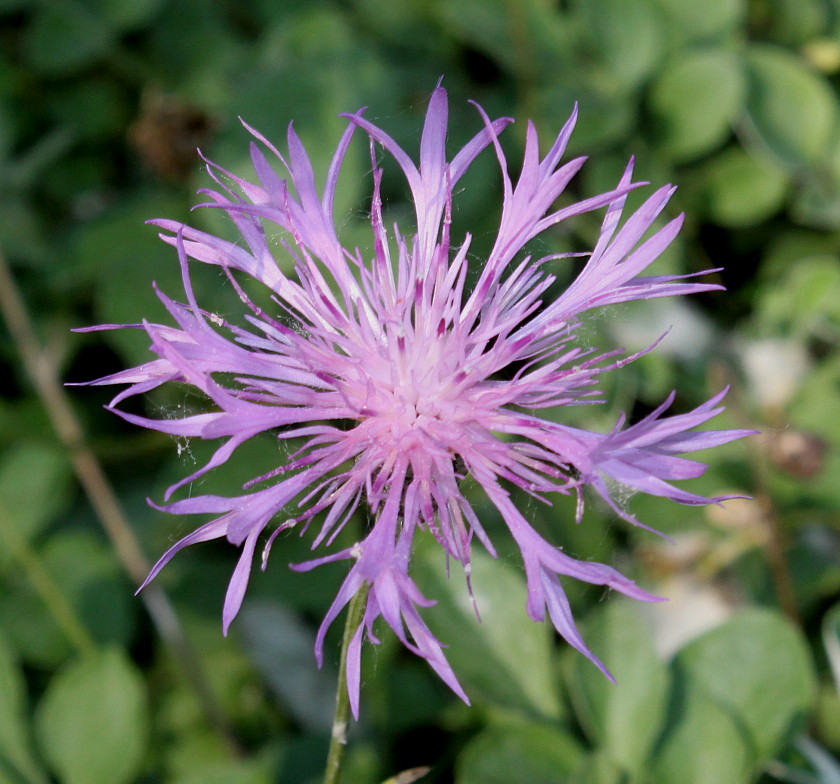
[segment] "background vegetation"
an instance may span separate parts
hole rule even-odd
[[[383,645],[367,654],[361,722],[353,731],[346,782],[373,784],[414,766],[431,766],[424,781],[466,784],[743,784],[747,782],[838,783],[840,740],[840,352],[840,3],[836,0],[323,0],[0,0],[0,245],[36,329],[32,344],[6,272],[0,280],[6,324],[0,334],[0,784],[258,784],[318,781],[327,744],[338,653],[318,672],[311,655],[314,630],[342,576],[341,565],[298,576],[285,566],[308,555],[306,542],[293,537],[277,542],[267,573],[258,575],[229,639],[220,632],[220,603],[236,554],[225,544],[205,544],[177,557],[143,601],[132,594],[145,568],[97,475],[90,448],[102,464],[146,557],[154,560],[188,525],[146,505],[208,453],[206,447],[135,429],[102,410],[108,391],[71,388],[74,417],[50,401],[62,439],[45,413],[51,378],[84,381],[146,359],[146,342],[140,333],[69,334],[71,326],[164,318],[150,281],[177,298],[181,291],[175,254],[142,221],[153,216],[186,219],[196,189],[209,183],[193,149],[248,177],[248,140],[237,115],[280,143],[291,118],[322,172],[344,124],[336,114],[369,105],[368,114],[414,151],[428,95],[442,74],[452,99],[452,147],[480,127],[467,98],[521,121],[504,135],[515,162],[527,116],[551,139],[578,100],[582,114],[571,151],[592,156],[574,190],[578,197],[611,187],[631,153],[643,179],[680,185],[670,213],[687,212],[686,228],[658,271],[714,268],[729,291],[683,301],[645,302],[594,316],[585,334],[594,345],[638,348],[672,327],[661,347],[609,381],[607,406],[568,412],[591,427],[609,428],[622,408],[639,417],[675,388],[683,411],[731,383],[724,426],[757,427],[763,435],[709,453],[710,471],[694,486],[703,493],[746,492],[755,499],[702,510],[639,497],[626,501],[641,519],[671,535],[673,543],[629,528],[592,502],[581,527],[566,506],[528,509],[570,554],[615,563],[671,602],[646,608],[570,584],[570,594],[591,645],[619,678],[615,687],[524,615],[523,574],[489,508],[483,511],[503,557],[476,559],[474,582],[483,623],[477,624],[458,575],[447,581],[433,548],[418,550],[414,572],[438,605],[429,613],[475,706],[462,706],[425,666],[384,635]],[[485,153],[460,197],[455,228],[475,233],[477,259],[498,217],[496,161]],[[349,161],[341,198],[349,243],[362,243],[368,153],[361,143]],[[278,458],[270,438],[203,485],[224,494]],[[538,250],[591,247],[597,216],[543,239]],[[198,282],[205,306],[237,311],[223,279],[205,270]],[[157,415],[200,403],[170,390],[136,406]],[[395,186],[385,195],[393,215],[407,215],[406,193]],[[194,213],[188,220],[214,231],[229,231],[217,216]]]

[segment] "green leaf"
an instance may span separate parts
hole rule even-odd
[[[536,93],[535,115],[543,119],[540,130],[548,136],[556,134],[568,118],[575,104],[579,106],[578,122],[567,151],[567,155],[589,154],[621,142],[631,135],[637,121],[638,109],[637,102],[607,89],[593,78],[588,80],[576,72],[566,74],[566,79],[559,77],[540,87]]]
[[[0,635],[0,780],[4,769],[11,768],[20,780],[29,784],[46,784],[48,778],[32,755],[26,708],[25,683],[12,649],[4,638]]]
[[[173,784],[240,784],[273,784],[276,780],[276,760],[263,753],[260,758],[251,758],[240,760],[221,760],[206,764],[200,764],[187,772],[174,778]]]
[[[130,31],[150,22],[164,3],[164,0],[133,0],[129,3],[122,0],[95,0],[95,5],[101,15],[115,29],[121,31]]]
[[[681,698],[653,761],[650,784],[745,784],[752,780],[749,754],[738,724],[731,714],[699,689],[690,689]]]
[[[629,773],[635,774],[643,770],[665,719],[670,678],[667,667],[657,654],[638,607],[626,601],[609,601],[585,626],[584,635],[587,643],[605,663],[616,679],[616,684],[610,682],[584,658],[577,655],[572,658],[568,686],[579,719],[593,742]]]
[[[0,464],[0,505],[13,523],[15,536],[20,537],[26,542],[31,541],[67,507],[71,471],[65,456],[57,448],[34,442],[22,442],[6,455]],[[5,566],[14,555],[14,545],[10,543],[0,548],[0,567]]]
[[[82,3],[75,0],[53,0],[40,6],[25,32],[23,53],[27,63],[36,71],[49,75],[65,75],[82,69],[104,56],[112,45],[113,35],[109,26]]]
[[[789,408],[790,420],[799,428],[819,434],[834,446],[840,443],[840,396],[836,393],[840,385],[840,357],[830,357],[815,367],[802,378],[800,387]],[[835,510],[840,509],[840,495],[835,473],[840,467],[840,455],[837,448],[830,448],[822,474],[813,478],[808,485],[809,497],[816,499],[828,509]],[[799,498],[802,491],[801,480],[797,480],[794,487],[787,490],[793,500]]]
[[[52,678],[38,708],[36,726],[39,743],[51,765],[64,784],[122,784],[132,781],[143,768],[148,732],[148,720],[145,688],[140,674],[121,649],[112,648],[73,661]]]
[[[783,277],[769,280],[758,288],[755,300],[755,309],[758,325],[769,334],[781,334],[804,337],[810,332],[818,332],[824,324],[833,322],[840,327],[840,259],[833,255],[817,255],[798,259],[785,270]]]
[[[515,3],[499,4],[499,11],[488,13],[487,0],[435,0],[432,6],[445,32],[484,54],[500,67],[514,74],[518,74],[544,71],[548,75],[556,75],[558,59],[570,50],[571,37],[568,19],[557,11],[556,4],[537,0],[519,0]]]
[[[525,612],[526,591],[524,579],[520,572],[480,551],[473,552],[471,584],[481,619],[479,623],[463,578],[456,569],[449,579],[443,551],[429,536],[417,550],[412,572],[425,595],[439,604],[423,612],[434,634],[446,645],[445,654],[471,700],[514,709],[538,716],[556,717],[560,712],[558,686],[552,663],[550,629],[547,625],[534,623]]]
[[[831,231],[840,228],[840,136],[835,135],[828,154],[820,166],[805,173],[791,205],[791,213],[797,223]]]
[[[43,549],[43,562],[78,614],[80,620],[96,642],[102,644],[114,643],[128,644],[134,629],[134,615],[140,605],[133,595],[133,588],[120,569],[111,549],[103,540],[92,532],[80,531],[63,531],[51,537]]]
[[[671,36],[678,41],[705,41],[722,39],[734,31],[742,21],[746,11],[746,0],[707,0],[701,3],[682,0],[653,0],[659,7],[670,28]]]
[[[744,729],[753,757],[759,761],[766,760],[778,752],[782,741],[799,724],[815,698],[815,677],[807,646],[800,633],[776,611],[752,609],[739,612],[727,622],[691,642],[679,652],[674,662],[675,669],[685,681],[690,691],[702,689]],[[728,780],[722,776],[718,781]]]
[[[705,204],[709,217],[718,224],[730,227],[742,227],[752,225],[770,217],[782,207],[788,184],[788,178],[785,172],[778,167],[739,148],[732,147],[717,156],[702,170],[701,179]]]
[[[277,601],[255,600],[247,603],[241,612],[239,626],[246,647],[266,683],[301,725],[313,731],[329,730],[332,723],[335,700],[336,673],[334,667],[316,668],[314,658],[315,633],[310,627],[304,624],[299,616]]]
[[[627,784],[627,775],[604,750],[599,748],[585,758],[579,769],[569,778],[565,784]]]
[[[772,0],[766,20],[768,36],[776,42],[794,47],[806,45],[825,31],[829,18],[828,4],[823,0]]]
[[[786,165],[797,168],[814,164],[829,153],[837,123],[838,115],[836,98],[828,82],[798,58],[783,49],[767,45],[752,44],[747,52],[746,59],[748,79],[747,116],[752,131],[761,144]]]
[[[67,638],[38,595],[31,588],[25,580],[25,576],[21,575],[20,584],[4,585],[0,595],[0,623],[8,637],[26,663],[41,668],[52,668],[65,659],[71,650],[71,646]]]
[[[657,124],[655,132],[661,149],[678,161],[687,161],[709,151],[722,143],[731,131],[731,123],[740,111],[745,93],[744,75],[739,59],[732,53],[722,50],[689,51],[681,52],[664,66],[651,88],[649,102]]]
[[[625,89],[634,87],[650,75],[662,55],[664,38],[661,22],[661,16],[648,0],[583,0],[580,5],[590,41],[594,48],[594,56],[606,66],[610,73],[611,79]]]
[[[566,732],[554,726],[518,719],[508,719],[492,724],[470,740],[461,753],[456,763],[456,784],[555,784],[574,771],[580,764],[583,754],[581,747],[576,740]]]

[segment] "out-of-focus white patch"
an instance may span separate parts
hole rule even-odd
[[[739,342],[736,346],[744,369],[751,398],[764,408],[771,409],[783,408],[795,394],[802,380],[809,370],[810,361],[804,346],[798,341],[779,338],[766,338]]]
[[[733,609],[720,592],[712,585],[687,574],[679,574],[669,578],[655,588],[657,594],[668,598],[667,602],[643,605],[642,609],[651,628],[656,651],[666,660],[670,658],[689,641],[724,622],[731,616]]]
[[[609,327],[613,339],[628,351],[641,350],[649,346],[667,332],[668,336],[657,349],[658,353],[682,360],[692,360],[702,356],[709,351],[713,338],[713,331],[708,322],[690,303],[674,298],[662,298],[628,303],[615,321],[610,322]]]

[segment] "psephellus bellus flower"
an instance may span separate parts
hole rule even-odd
[[[186,297],[183,305],[157,292],[177,326],[148,323],[129,325],[147,331],[156,359],[92,383],[128,385],[109,406],[172,381],[191,386],[213,401],[214,411],[161,421],[118,411],[124,420],[185,438],[224,439],[205,466],[168,489],[165,497],[226,462],[243,442],[264,432],[303,443],[285,464],[245,485],[241,496],[198,495],[160,507],[171,514],[214,516],[168,549],[149,573],[148,584],[179,549],[222,537],[242,550],[224,599],[223,628],[226,634],[243,601],[257,544],[266,527],[275,526],[263,549],[262,567],[279,532],[317,524],[311,548],[329,547],[360,506],[371,522],[360,541],[292,568],[302,571],[345,559],[352,565],[317,634],[315,654],[320,665],[326,630],[361,587],[369,587],[364,613],[348,650],[347,677],[352,710],[358,716],[362,636],[376,643],[374,624],[381,615],[407,649],[424,658],[458,696],[469,700],[419,610],[432,604],[409,576],[413,539],[425,529],[469,575],[473,538],[494,555],[494,547],[459,483],[468,474],[488,496],[521,551],[527,582],[527,614],[537,622],[548,616],[562,638],[610,675],[579,635],[559,576],[610,587],[643,602],[657,599],[608,565],[574,559],[539,534],[513,501],[512,488],[549,503],[552,494],[577,495],[579,520],[582,488],[589,485],[622,519],[642,525],[612,498],[610,482],[684,504],[716,502],[670,484],[702,475],[705,465],[679,455],[741,438],[746,430],[694,431],[721,411],[722,392],[689,413],[666,416],[674,394],[644,419],[627,427],[622,418],[609,433],[590,432],[540,417],[541,411],[593,399],[600,374],[620,367],[635,357],[581,347],[575,340],[582,313],[617,303],[715,290],[716,284],[685,281],[695,275],[641,275],[679,233],[681,216],[651,231],[675,189],[662,186],[622,222],[626,196],[632,188],[632,160],[614,190],[559,208],[553,206],[584,162],[584,157],[560,163],[577,118],[574,112],[542,159],[536,129],[528,122],[521,172],[514,186],[498,136],[511,119],[491,120],[477,104],[480,131],[450,160],[445,149],[448,118],[447,92],[439,86],[430,99],[420,142],[419,165],[386,133],[358,112],[350,115],[320,192],[303,143],[289,125],[287,157],[252,128],[251,158],[258,181],[252,184],[208,161],[217,189],[201,192],[236,225],[242,239],[234,243],[171,220],[151,220],[178,251]],[[493,247],[468,285],[470,235],[453,245],[449,221],[457,185],[476,157],[490,147],[501,170],[503,209]],[[332,203],[345,154],[357,130],[369,136],[373,169],[369,250],[345,248],[338,237]],[[607,208],[597,241],[572,284],[554,300],[546,296],[555,279],[545,268],[560,256],[522,257],[524,244],[568,218],[603,208]],[[191,290],[189,260],[220,267],[241,297],[247,329],[202,310]],[[407,181],[417,216],[412,234],[385,225],[380,194],[379,146],[396,161]],[[253,303],[236,281],[236,272],[252,277],[269,289],[276,308],[270,314]],[[274,252],[289,254],[295,272],[286,275]],[[276,157],[289,176],[280,178],[262,150]]]

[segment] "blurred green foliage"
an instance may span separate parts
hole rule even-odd
[[[196,189],[208,184],[194,148],[247,177],[248,141],[237,115],[280,143],[292,118],[322,176],[344,122],[336,115],[360,107],[412,151],[427,97],[442,74],[451,98],[453,150],[480,127],[467,98],[520,121],[505,134],[514,161],[529,116],[547,141],[579,102],[580,120],[570,151],[593,156],[575,187],[581,196],[611,187],[632,154],[641,178],[680,185],[672,210],[688,213],[684,233],[658,269],[677,273],[712,268],[730,291],[679,303],[644,302],[591,319],[584,336],[594,344],[642,348],[671,326],[663,346],[610,380],[609,405],[561,413],[594,427],[610,428],[620,408],[642,414],[674,387],[687,409],[727,382],[733,385],[723,426],[756,426],[763,435],[713,452],[697,492],[750,494],[757,498],[703,511],[643,497],[628,501],[639,517],[673,537],[670,543],[618,523],[595,504],[578,527],[571,508],[527,506],[528,512],[572,555],[616,563],[672,602],[638,608],[579,586],[568,587],[589,644],[618,677],[615,686],[525,616],[523,574],[492,510],[475,499],[500,552],[498,563],[477,553],[473,577],[480,625],[458,573],[447,579],[438,553],[421,546],[414,574],[438,605],[427,613],[475,705],[467,709],[389,636],[364,659],[363,718],[352,734],[345,782],[373,784],[412,766],[433,766],[424,781],[466,784],[747,784],[754,781],[826,784],[839,781],[840,721],[840,353],[840,4],[835,0],[244,0],[0,0],[0,248],[16,272],[44,345],[67,380],[86,380],[147,359],[146,341],[138,332],[68,335],[69,327],[163,316],[150,282],[178,298],[181,278],[173,252],[142,221],[152,217],[186,219]],[[0,336],[0,784],[258,784],[319,781],[328,739],[335,660],[318,672],[311,654],[314,630],[342,577],[338,566],[299,576],[284,566],[309,554],[306,541],[282,537],[227,640],[220,635],[219,610],[235,553],[224,545],[204,545],[179,556],[158,579],[170,592],[243,753],[221,740],[136,599],[72,474],[6,331]],[[156,557],[188,524],[155,512],[145,502],[203,460],[207,447],[134,430],[99,409],[108,396],[91,388],[73,393],[80,415],[149,556]],[[465,180],[453,229],[473,232],[477,254],[489,241],[498,215],[496,162],[486,154]],[[367,152],[361,145],[349,154],[337,204],[348,243],[363,246]],[[203,482],[223,494],[277,459],[276,443],[250,444],[240,466]],[[598,232],[595,216],[540,240],[539,252],[579,250]],[[236,298],[217,276],[196,271],[198,297],[208,309],[234,309]],[[151,413],[202,405],[171,390],[144,402]],[[385,195],[393,216],[407,215],[406,193],[386,178]],[[207,231],[231,232],[218,215],[197,212],[188,219]]]

